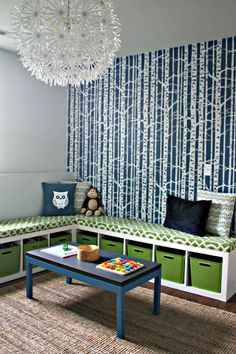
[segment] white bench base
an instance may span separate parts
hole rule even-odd
[[[152,260],[155,261],[155,252],[157,247],[160,246],[169,248],[173,250],[181,250],[185,252],[185,271],[184,284],[180,284],[164,280],[162,280],[162,285],[172,288],[222,301],[227,302],[236,292],[236,249],[230,252],[226,252],[211,250],[203,248],[188,246],[180,244],[138,237],[120,233],[97,229],[92,227],[77,225],[71,225],[42,231],[15,236],[12,237],[0,238],[0,244],[4,243],[13,242],[19,243],[21,247],[20,268],[18,273],[5,277],[0,278],[0,284],[14,280],[25,276],[25,272],[23,269],[23,241],[33,237],[42,236],[48,240],[48,245],[50,245],[50,238],[54,233],[66,231],[72,233],[72,241],[76,243],[76,236],[77,230],[89,231],[97,234],[98,245],[100,245],[100,240],[103,236],[107,235],[122,239],[123,241],[123,253],[126,254],[127,248],[127,243],[130,241],[135,241],[150,244],[152,245]],[[208,255],[222,258],[222,268],[221,291],[220,293],[213,292],[192,287],[189,282],[189,272],[190,267],[189,262],[189,257],[192,253],[202,255]],[[42,270],[36,268],[33,272],[38,272]]]

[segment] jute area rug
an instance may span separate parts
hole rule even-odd
[[[236,353],[236,315],[220,310],[162,294],[161,305],[161,316],[152,316],[152,290],[140,287],[126,294],[126,340],[120,340],[116,338],[115,296],[111,293],[83,284],[74,283],[70,286],[66,286],[64,278],[48,273],[34,278],[34,300],[25,301],[25,285],[24,281],[0,289],[0,354],[59,354],[64,353],[69,354],[102,353],[123,354],[136,353],[142,354],[163,353]]]

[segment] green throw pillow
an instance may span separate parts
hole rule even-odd
[[[87,182],[69,181],[61,181],[59,182],[65,184],[76,183],[75,196],[74,203],[74,207],[75,211],[77,214],[80,213],[80,209],[82,208],[83,203],[87,196],[87,192],[90,188],[91,186],[91,182]]]
[[[236,194],[225,193],[221,193],[206,191],[198,191],[197,200],[211,200],[212,202],[210,209],[208,218],[205,229],[207,233],[222,236],[229,237],[231,228],[234,211],[235,204],[236,200]]]

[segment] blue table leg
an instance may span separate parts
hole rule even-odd
[[[117,321],[117,337],[121,339],[123,339],[125,336],[125,307],[124,309],[125,303],[125,293],[121,290],[123,289],[119,289],[116,294],[116,303]]]
[[[72,278],[67,276],[66,279],[66,283],[69,285],[73,284],[72,283]]]
[[[154,297],[153,310],[153,314],[158,315],[160,314],[160,303],[161,285],[161,271],[160,269],[159,275],[155,277],[154,284]]]
[[[29,260],[27,256],[26,258],[26,298],[28,299],[32,299],[33,295],[33,291],[32,276],[32,265]]]

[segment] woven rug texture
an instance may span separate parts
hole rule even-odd
[[[152,313],[153,290],[140,287],[133,290],[126,294],[126,337],[123,341],[116,338],[116,332],[115,295],[97,288],[76,282],[69,286],[65,284],[65,278],[51,273],[46,273],[34,278],[34,299],[26,301],[25,296],[25,282],[23,281],[0,289],[0,354],[7,354],[96,354],[123,354],[182,353],[205,353],[236,353],[236,315],[228,312],[163,294],[161,298],[161,315],[155,317]]]

